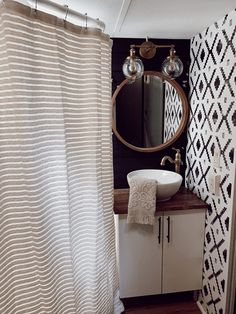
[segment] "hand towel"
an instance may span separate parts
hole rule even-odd
[[[144,178],[135,176],[135,177],[131,178],[130,183],[129,181],[130,189],[129,195],[128,210],[127,223],[132,223],[149,224],[153,226],[155,218],[156,202],[156,197],[157,181],[153,179]]]

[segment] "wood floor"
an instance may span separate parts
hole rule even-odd
[[[181,294],[177,293],[179,294],[174,294],[162,296],[148,297],[125,299],[122,300],[124,304],[125,308],[125,314],[184,314],[201,314],[201,312],[196,304],[193,299],[193,295],[188,293]]]

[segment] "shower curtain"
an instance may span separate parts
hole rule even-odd
[[[93,314],[120,313],[123,309],[118,296],[118,283],[116,265],[113,212],[112,211],[113,198],[112,153],[111,141],[110,68],[111,44],[109,38],[98,30],[79,27],[11,1],[6,1],[0,8],[0,314],[7,314]]]

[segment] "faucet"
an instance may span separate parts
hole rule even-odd
[[[183,163],[181,159],[180,149],[179,149],[171,148],[176,151],[175,158],[175,160],[174,160],[169,156],[164,156],[161,161],[160,165],[163,166],[164,166],[166,161],[167,159],[170,163],[174,163],[175,165],[175,171],[176,173],[180,173],[180,165],[184,164]]]

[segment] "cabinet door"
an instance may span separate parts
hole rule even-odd
[[[149,295],[161,293],[161,281],[162,259],[162,217],[157,216],[155,226],[136,224],[127,224],[126,221],[127,215],[119,215],[119,263],[120,285],[120,297],[131,297]]]
[[[165,213],[163,217],[164,232],[163,235],[163,287],[162,292],[167,293],[201,289],[202,283],[203,251],[204,234],[205,214],[205,210],[197,210],[191,211],[180,211]]]

